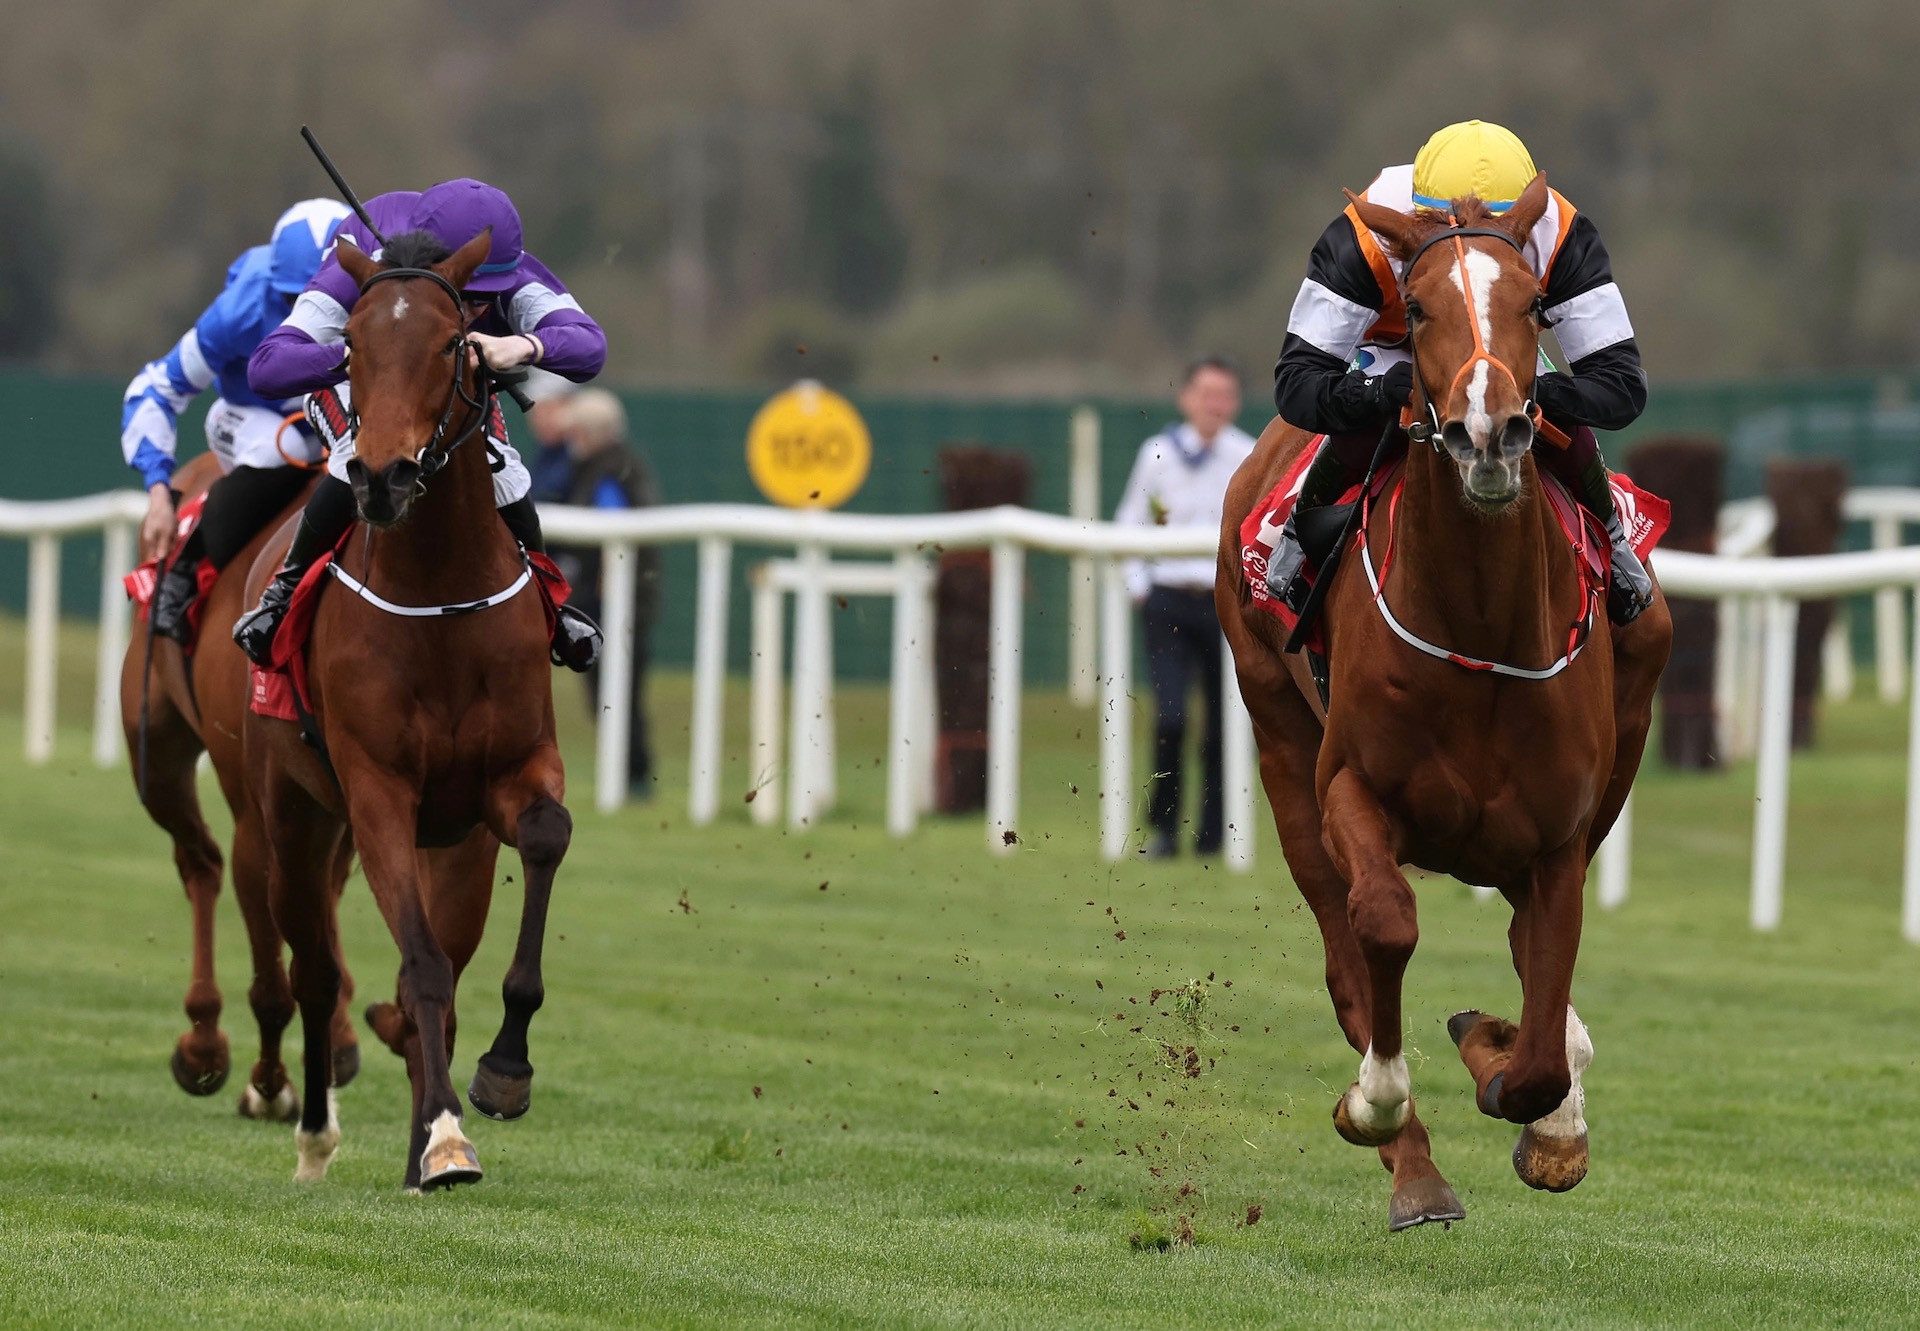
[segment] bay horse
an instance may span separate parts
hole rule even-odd
[[[1455,200],[1451,217],[1409,215],[1356,199],[1359,216],[1400,262],[1415,370],[1412,433],[1399,500],[1372,506],[1359,559],[1342,560],[1325,599],[1329,682],[1324,706],[1302,654],[1285,654],[1282,622],[1252,604],[1241,549],[1241,524],[1311,438],[1276,418],[1229,486],[1215,598],[1259,744],[1261,774],[1291,872],[1323,935],[1327,987],[1345,1037],[1363,1057],[1356,1080],[1333,1106],[1336,1129],[1348,1142],[1375,1147],[1393,1178],[1389,1228],[1465,1218],[1460,1201],[1433,1162],[1428,1131],[1416,1113],[1403,1048],[1402,977],[1418,940],[1415,898],[1401,867],[1408,864],[1500,890],[1513,909],[1508,943],[1524,996],[1519,1026],[1470,1010],[1448,1021],[1484,1114],[1523,1125],[1513,1157],[1517,1173],[1530,1186],[1562,1192],[1580,1182],[1589,1164],[1581,1077],[1593,1054],[1589,1034],[1569,1002],[1588,863],[1619,813],[1642,757],[1655,686],[1671,645],[1671,621],[1663,595],[1627,629],[1612,628],[1583,587],[1569,542],[1539,490],[1530,399],[1542,320],[1539,283],[1520,253],[1548,198],[1540,175],[1502,217],[1474,198]],[[1551,677],[1519,677],[1487,663],[1508,663],[1539,676],[1570,653],[1582,594],[1592,636]],[[1390,613],[1409,634],[1458,658],[1429,656],[1392,631]],[[1377,595],[1363,572],[1388,548],[1392,556]]]
[[[250,946],[253,976],[248,995],[259,1033],[260,1050],[238,1102],[240,1116],[289,1123],[298,1114],[298,1098],[283,1063],[279,1044],[295,1012],[280,937],[272,922],[267,896],[267,847],[258,807],[246,786],[241,737],[248,692],[248,664],[225,630],[239,613],[247,570],[275,528],[305,500],[305,489],[221,570],[200,613],[201,632],[191,653],[145,626],[132,636],[119,679],[122,723],[137,794],[150,817],[173,841],[174,861],[192,913],[191,977],[184,1004],[191,1026],[177,1041],[169,1066],[178,1086],[193,1096],[212,1096],[226,1084],[230,1069],[229,1041],[220,1028],[222,998],[214,967],[215,915],[225,864],[201,811],[196,775],[199,756],[208,754],[234,821],[231,873]],[[335,1084],[344,1086],[357,1073],[360,1049],[345,1007],[353,986],[342,964],[342,998],[331,1023]],[[203,493],[221,476],[218,458],[209,452],[185,462],[173,478],[183,502]],[[350,854],[346,847],[325,867],[329,901],[337,901],[349,870]]]
[[[274,921],[291,947],[304,1037],[305,1101],[296,1134],[298,1180],[322,1179],[341,1138],[328,1080],[330,1023],[340,984],[325,868],[349,839],[401,954],[396,1001],[369,1008],[369,1025],[407,1064],[414,1107],[404,1186],[425,1191],[482,1177],[451,1080],[457,980],[480,943],[501,844],[518,847],[524,870],[524,902],[516,949],[503,986],[504,1022],[468,1088],[473,1107],[494,1118],[518,1118],[530,1105],[529,1022],[543,1000],[541,954],[550,889],[572,835],[551,697],[548,626],[525,556],[497,515],[485,436],[489,379],[467,337],[469,313],[460,291],[489,251],[488,231],[450,256],[422,232],[392,238],[378,262],[346,242],[335,253],[362,290],[346,325],[356,457],[347,465],[361,521],[336,555],[337,585],[319,599],[307,648],[312,716],[326,756],[304,742],[298,724],[248,712],[244,748],[270,834],[269,894]],[[254,563],[248,595],[256,597],[286,552],[285,532]]]

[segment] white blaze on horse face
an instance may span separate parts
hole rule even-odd
[[[1349,1120],[1372,1135],[1383,1136],[1403,1128],[1411,1114],[1411,1091],[1410,1076],[1403,1054],[1385,1060],[1377,1059],[1370,1045],[1363,1058],[1355,1084],[1348,1092],[1346,1108]]]
[[[1464,265],[1456,263],[1448,274],[1465,299],[1471,289],[1471,313],[1477,324],[1482,348],[1490,352],[1492,340],[1490,312],[1492,288],[1501,276],[1500,265],[1494,257],[1478,250],[1469,249],[1465,251]],[[1475,447],[1486,448],[1492,439],[1492,419],[1487,409],[1487,391],[1491,366],[1483,359],[1476,362],[1467,387],[1468,411],[1464,424]]]
[[[397,294],[392,310],[392,316],[396,321],[402,318],[408,310],[409,306],[404,294]]]
[[[1531,1130],[1538,1135],[1560,1139],[1577,1139],[1585,1136],[1587,1129],[1584,1113],[1583,1073],[1591,1063],[1594,1051],[1588,1031],[1570,1004],[1567,1011],[1566,1054],[1571,1080],[1570,1090],[1560,1105],[1547,1115],[1531,1124]]]

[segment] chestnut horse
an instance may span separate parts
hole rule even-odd
[[[229,1046],[219,1022],[223,1002],[214,969],[215,910],[224,868],[222,854],[201,814],[195,768],[202,753],[208,754],[234,819],[231,876],[251,947],[253,976],[249,999],[259,1030],[260,1053],[238,1102],[244,1117],[291,1123],[298,1112],[298,1100],[281,1058],[280,1040],[295,1008],[267,899],[267,851],[257,805],[246,788],[240,736],[248,692],[248,664],[226,631],[239,613],[247,569],[276,526],[277,518],[223,568],[201,612],[202,633],[190,655],[171,639],[143,631],[136,634],[124,659],[120,687],[122,718],[137,791],[148,814],[172,838],[175,864],[192,911],[191,978],[184,1005],[191,1024],[177,1043],[170,1063],[175,1081],[191,1095],[217,1094],[229,1076]],[[343,998],[332,1023],[335,1083],[345,1086],[359,1068],[359,1050],[344,1004],[352,986],[343,969]],[[204,492],[221,474],[216,456],[206,453],[181,466],[173,482],[185,500]],[[330,900],[337,900],[351,859],[344,848],[326,868]]]
[[[517,846],[524,866],[524,906],[516,950],[504,984],[505,1022],[468,1088],[473,1106],[493,1118],[517,1118],[530,1104],[527,1026],[542,1000],[541,952],[550,887],[571,835],[551,698],[548,627],[524,554],[498,516],[484,434],[489,379],[474,357],[460,290],[489,252],[489,232],[448,256],[421,233],[392,238],[378,263],[347,242],[335,252],[362,290],[346,326],[357,454],[348,467],[361,518],[334,567],[352,577],[320,597],[308,645],[312,711],[327,758],[305,744],[295,724],[248,713],[245,752],[269,830],[272,917],[292,948],[305,1045],[305,1104],[296,1134],[298,1179],[322,1178],[341,1137],[328,1086],[330,1021],[340,986],[326,869],[349,838],[401,954],[396,1003],[374,1004],[368,1022],[408,1066],[414,1108],[404,1184],[426,1191],[481,1176],[451,1078],[457,982],[483,935],[500,844]],[[255,563],[248,593],[256,597],[287,547],[283,535]]]
[[[1357,1079],[1333,1106],[1337,1131],[1351,1143],[1375,1146],[1393,1177],[1390,1228],[1464,1218],[1462,1206],[1433,1161],[1403,1055],[1402,977],[1418,939],[1415,898],[1401,867],[1408,864],[1500,890],[1513,908],[1508,940],[1524,997],[1520,1025],[1468,1011],[1448,1022],[1486,1114],[1523,1125],[1513,1163],[1531,1187],[1570,1189],[1588,1167],[1581,1078],[1593,1048],[1569,1001],[1587,864],[1619,813],[1641,759],[1656,681],[1668,655],[1672,625],[1663,597],[1626,629],[1612,628],[1585,595],[1568,541],[1538,489],[1530,395],[1542,327],[1537,278],[1520,253],[1548,197],[1543,175],[1499,218],[1474,199],[1455,200],[1453,221],[1356,202],[1361,217],[1401,264],[1415,366],[1414,433],[1398,503],[1374,506],[1364,535],[1374,563],[1393,550],[1379,597],[1370,588],[1362,558],[1341,560],[1325,601],[1330,681],[1325,708],[1303,658],[1285,653],[1280,620],[1252,606],[1241,559],[1240,525],[1310,438],[1276,418],[1233,480],[1226,501],[1216,598],[1261,752],[1261,773],[1291,871],[1323,934],[1327,985],[1344,1034],[1362,1058]],[[1475,668],[1421,652],[1390,629],[1389,612],[1417,639],[1503,669]],[[1571,651],[1569,627],[1586,615],[1594,622],[1583,649],[1549,678],[1515,676],[1503,667],[1543,675]]]

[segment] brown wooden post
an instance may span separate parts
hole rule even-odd
[[[1714,701],[1715,660],[1718,643],[1718,606],[1711,600],[1675,599],[1670,602],[1673,621],[1673,650],[1659,686],[1661,756],[1668,765],[1685,770],[1713,770],[1722,763]],[[1627,455],[1627,469],[1637,484],[1670,501],[1672,522],[1660,548],[1711,554],[1716,548],[1717,522],[1724,495],[1725,447],[1712,437],[1654,437],[1636,444]],[[1660,558],[1656,550],[1652,564],[1657,575]]]
[[[938,723],[935,802],[939,811],[953,813],[983,809],[986,795],[986,727],[991,573],[987,551],[950,551],[940,555],[935,596],[935,658]],[[939,476],[944,508],[955,511],[1029,502],[1031,490],[1031,460],[1021,453],[981,446],[948,446],[939,453]]]
[[[1848,481],[1846,463],[1825,459],[1776,459],[1767,466],[1767,490],[1776,512],[1773,553],[1783,556],[1827,554],[1836,551],[1844,523],[1842,505]],[[1832,621],[1835,603],[1830,600],[1801,603],[1795,646],[1792,747],[1805,748],[1814,742],[1824,639]]]

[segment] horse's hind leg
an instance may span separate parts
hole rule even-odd
[[[559,865],[570,844],[572,818],[560,800],[564,782],[557,753],[545,749],[514,782],[496,795],[492,817],[499,838],[518,847],[523,864],[524,894],[522,915],[514,955],[503,983],[504,1021],[490,1049],[479,1059],[467,1096],[481,1113],[497,1119],[515,1119],[528,1112],[533,1071],[527,1051],[530,1020],[543,1002],[542,950],[551,889]]]
[[[340,996],[331,1029],[333,1083],[336,1088],[344,1088],[357,1076],[361,1061],[358,1037],[351,1015],[351,1006],[355,991],[354,980],[341,952],[336,958],[341,977]],[[351,869],[353,852],[350,836],[343,836],[334,856],[329,877],[329,909],[335,918],[334,937],[338,940],[337,913]]]
[[[344,831],[336,819],[320,807],[283,772],[269,768],[263,802],[270,851],[269,898],[273,921],[292,951],[292,985],[302,1019],[304,1095],[295,1136],[298,1156],[295,1178],[304,1182],[323,1179],[341,1138],[332,1079],[330,1030],[339,997],[338,947],[326,873]]]
[[[149,697],[146,738],[145,788],[138,792],[148,815],[173,839],[174,861],[192,912],[191,976],[183,1007],[192,1025],[179,1039],[171,1059],[172,1075],[182,1089],[195,1096],[213,1095],[225,1084],[230,1068],[229,1042],[218,1026],[223,1002],[214,967],[215,914],[223,867],[221,854],[202,817],[196,783],[196,764],[203,747],[187,721],[156,684]],[[123,681],[123,707],[130,753],[139,754],[138,670],[130,667]],[[126,706],[129,688],[135,701]]]
[[[274,923],[269,899],[270,855],[258,807],[243,806],[236,820],[233,861],[234,889],[250,942],[254,978],[248,996],[260,1033],[260,1055],[241,1094],[238,1111],[243,1117],[278,1122],[293,1122],[299,1115],[299,1099],[283,1062],[280,1040],[295,1011],[294,995],[283,962],[281,936]]]
[[[1277,708],[1262,704],[1261,773],[1290,869],[1319,926],[1326,956],[1326,984],[1342,1029],[1356,1053],[1365,1051],[1371,1038],[1365,964],[1349,918],[1347,885],[1326,853],[1313,784],[1314,724],[1302,701],[1292,698],[1305,732],[1299,744],[1285,734],[1289,717],[1271,714]],[[1405,1126],[1394,1140],[1379,1147],[1381,1161],[1394,1178],[1389,1227],[1396,1231],[1431,1222],[1449,1223],[1466,1217],[1462,1204],[1433,1161],[1429,1133],[1411,1106]]]

